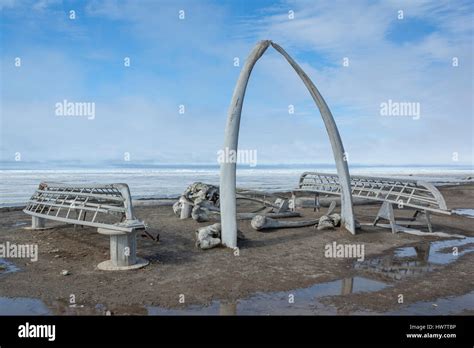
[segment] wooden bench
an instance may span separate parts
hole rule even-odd
[[[432,229],[430,213],[437,213],[447,215],[451,215],[451,211],[447,207],[443,196],[435,186],[425,181],[405,179],[381,177],[361,176],[351,176],[351,192],[353,197],[382,202],[382,205],[373,223],[374,227],[382,219],[388,220],[393,233],[397,232],[397,226],[411,226],[422,225],[427,226],[431,233]],[[315,193],[315,205],[319,206],[319,194],[336,195],[341,195],[341,188],[337,174],[332,174],[313,172],[305,172],[300,176],[298,188],[293,193],[293,199],[295,199],[295,192],[306,192]],[[414,210],[414,214],[408,218],[395,218],[394,208]],[[292,202],[294,207],[296,202]]]
[[[146,225],[134,216],[130,191],[128,185],[122,183],[112,184],[82,185],[70,185],[59,183],[48,183],[42,182],[27,203],[26,208],[22,211],[32,216],[32,224],[31,229],[37,230],[44,229],[46,220],[50,220],[74,225],[96,227],[99,233],[110,236],[110,259],[99,264],[98,268],[102,270],[123,270],[141,268],[148,264],[147,260],[136,257],[136,234],[145,230]]]

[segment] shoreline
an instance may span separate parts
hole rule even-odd
[[[426,181],[438,187],[445,187],[474,184],[474,172],[469,172],[461,174],[455,175],[447,173],[436,174],[434,173],[402,174],[387,173],[387,174],[373,172],[370,176],[391,177],[402,179],[406,179]],[[135,191],[132,183],[130,185],[132,196],[133,201],[137,202],[150,201],[158,201],[177,200],[184,190],[191,182],[184,182],[172,193],[138,194],[134,194]],[[286,184],[287,187],[258,187],[258,184],[249,186],[243,186],[238,183],[239,188],[243,188],[255,190],[270,191],[281,193],[285,193],[289,192],[297,186],[298,177],[291,176],[293,185]],[[26,205],[26,200],[30,198],[30,193],[25,193],[23,202],[0,202],[0,209],[11,208],[20,208]],[[216,172],[212,180],[208,177],[202,178],[198,178],[194,181],[199,181],[218,185],[218,172]],[[38,184],[47,180],[38,180],[30,190],[32,194]],[[4,188],[0,184],[0,191],[6,191],[8,185],[3,184]],[[120,179],[113,182],[123,182]],[[93,183],[96,181],[87,182],[87,184]],[[161,187],[162,190],[170,189]],[[357,171],[354,175],[360,175]],[[106,182],[111,183],[112,181]]]

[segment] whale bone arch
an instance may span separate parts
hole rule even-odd
[[[307,75],[282,47],[270,40],[264,40],[257,43],[249,55],[241,72],[234,90],[228,113],[223,149],[237,153],[241,113],[246,89],[253,67],[270,45],[286,59],[300,77],[310,93],[319,110],[329,136],[341,188],[341,223],[350,233],[355,234],[355,227],[349,171],[341,138],[330,109],[316,87]],[[236,162],[225,161],[220,164],[220,192],[221,232],[222,244],[231,248],[237,248],[237,224],[236,193]]]

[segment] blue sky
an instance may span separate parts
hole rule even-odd
[[[281,45],[306,70],[332,110],[351,164],[473,164],[473,6],[472,1],[130,1],[69,1],[51,0],[29,1],[1,0],[1,161],[13,161],[19,152],[23,162],[46,162],[71,161],[80,163],[121,162],[127,152],[134,163],[215,163],[222,144],[227,111],[234,86],[247,55],[258,40],[270,39]],[[258,150],[258,163],[329,163],[333,161],[329,142],[319,113],[305,87],[281,56],[270,48],[256,66],[250,80],[243,111],[239,144],[240,149]],[[420,103],[420,119],[410,117],[385,117],[380,115],[380,104],[388,100]],[[94,102],[96,109],[95,118],[55,116],[55,104],[64,100],[75,102]],[[288,114],[288,105],[295,105],[295,114]],[[124,67],[124,57],[130,57],[131,66]],[[16,57],[21,58],[21,67],[14,66]],[[240,58],[240,67],[234,66],[234,57]],[[185,105],[185,114],[179,114],[179,105]],[[185,19],[179,19],[179,10],[184,10]],[[75,11],[75,20],[68,18],[71,10]],[[349,58],[349,66],[342,65],[344,57]],[[453,58],[457,58],[458,66],[452,66]],[[399,11],[403,11],[403,19],[398,19]]]

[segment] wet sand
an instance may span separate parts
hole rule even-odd
[[[325,257],[325,246],[335,241],[339,244],[364,244],[366,261],[398,253],[396,248],[417,246],[420,251],[432,242],[453,239],[392,233],[387,229],[364,225],[357,235],[353,236],[343,229],[319,231],[311,227],[257,232],[250,227],[250,221],[239,221],[239,227],[247,239],[239,243],[240,255],[236,257],[231,249],[219,248],[203,251],[195,247],[195,230],[210,223],[198,223],[192,220],[180,220],[174,215],[171,207],[147,205],[136,207],[136,215],[160,233],[160,242],[138,237],[138,256],[150,260],[150,265],[140,270],[117,272],[100,271],[95,266],[109,257],[109,239],[98,234],[94,228],[63,226],[41,231],[26,230],[22,228],[30,224],[30,217],[19,210],[3,208],[0,212],[0,243],[38,244],[39,256],[37,263],[24,259],[8,260],[20,270],[9,273],[0,270],[0,309],[8,304],[7,298],[40,299],[50,313],[61,314],[154,314],[217,314],[221,313],[254,314],[314,314],[393,313],[415,305],[417,311],[428,314],[437,309],[442,314],[443,298],[462,299],[453,314],[473,314],[474,306],[469,295],[474,289],[472,242],[459,246],[459,255],[449,262],[430,265],[429,260],[418,260],[416,255],[408,256],[421,263],[419,267],[432,268],[422,272],[397,278],[368,268],[354,267],[358,262],[354,259]],[[444,216],[432,215],[433,230],[474,237],[473,219],[466,216]],[[450,209],[461,208],[474,208],[474,185],[440,187]],[[380,204],[355,206],[356,217],[362,223],[372,222]],[[321,216],[325,209],[315,213],[312,208],[299,209],[305,216],[291,220]],[[442,301],[428,310],[419,303]],[[76,306],[68,306],[72,294],[75,298]],[[64,270],[71,272],[66,277],[60,273]],[[396,260],[396,268],[405,260]],[[399,303],[399,294],[403,294],[403,303]],[[397,210],[399,216],[409,213]],[[293,303],[288,302],[291,294],[294,299]],[[451,253],[447,246],[443,252]]]

